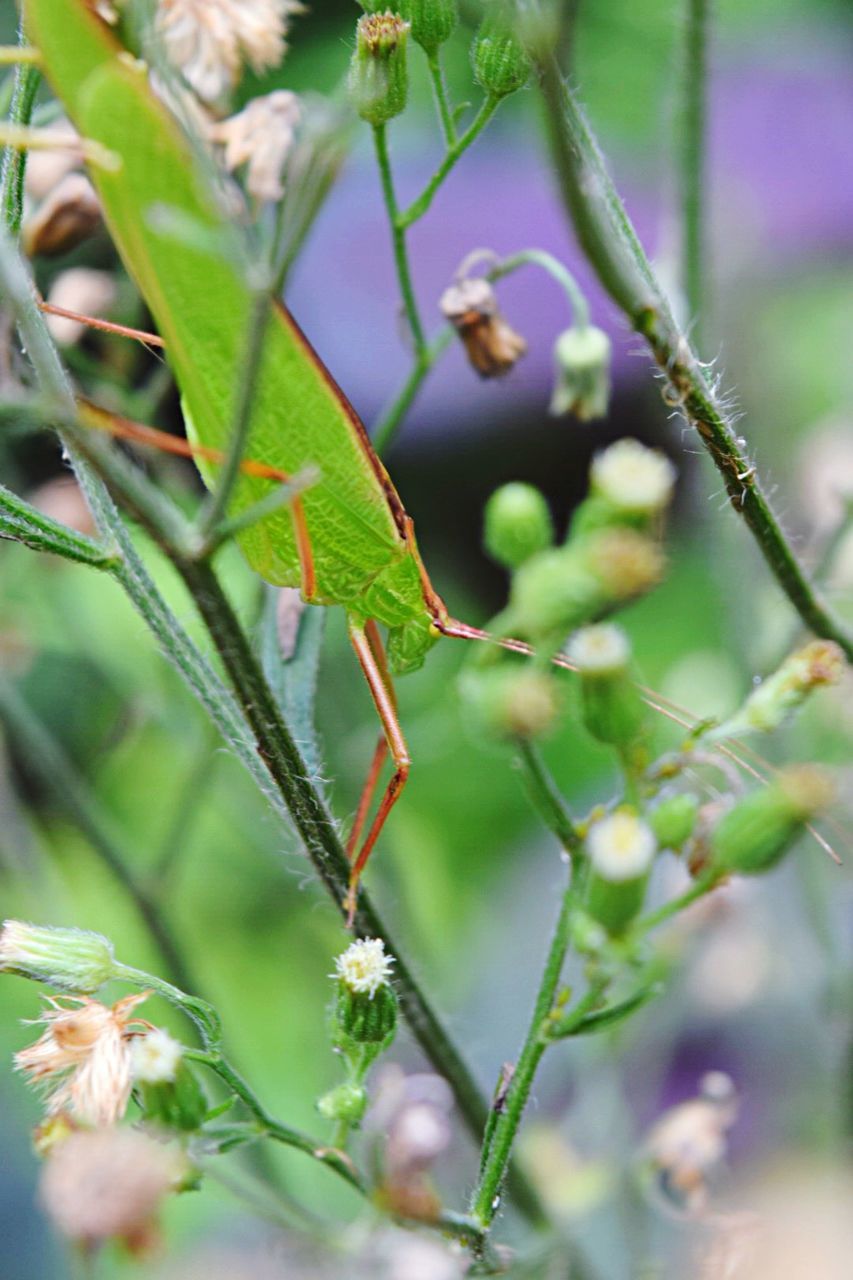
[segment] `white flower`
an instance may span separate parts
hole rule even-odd
[[[616,508],[641,515],[651,515],[663,509],[669,501],[675,480],[675,469],[667,457],[660,451],[649,449],[634,439],[626,438],[615,443],[594,458],[590,474],[593,488]]]
[[[592,824],[585,843],[595,872],[603,879],[618,882],[632,880],[644,875],[653,860],[656,850],[656,840],[649,826],[629,810],[620,810]]]
[[[131,1045],[131,1067],[133,1079],[144,1083],[155,1084],[173,1082],[182,1057],[183,1046],[162,1028],[154,1028],[144,1035],[134,1039]]]
[[[392,957],[385,955],[383,939],[359,939],[350,945],[344,953],[335,959],[336,971],[332,976],[338,978],[354,993],[366,993],[372,998],[380,987],[384,985],[390,977],[394,961]]]
[[[256,73],[279,64],[286,49],[285,39],[290,16],[301,11],[303,6],[295,0],[158,0],[157,27],[170,61],[203,100],[211,102],[221,99],[237,82],[244,63],[248,63]]]
[[[624,670],[627,666],[631,655],[630,643],[625,633],[620,627],[610,624],[602,624],[583,628],[572,635],[566,650],[567,655],[581,674],[601,676]]]
[[[241,112],[212,126],[208,133],[211,139],[224,147],[224,164],[231,173],[242,165],[247,165],[246,186],[250,194],[260,200],[279,200],[283,194],[282,173],[287,156],[293,145],[296,127],[300,121],[301,110],[298,98],[291,91],[277,90],[267,95],[253,99]]]

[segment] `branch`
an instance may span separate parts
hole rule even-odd
[[[818,636],[836,641],[853,660],[853,633],[818,596],[780,528],[756,472],[743,450],[731,413],[725,406],[686,336],[680,331],[610,177],[600,149],[571,90],[565,84],[553,55],[538,55],[549,141],[563,199],[580,243],[605,289],[626,315],[633,328],[645,338],[686,419],[697,432],[723,478],[732,506],[746,521],[779,585],[806,625]]]

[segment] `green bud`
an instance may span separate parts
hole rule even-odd
[[[453,32],[458,22],[457,0],[395,0],[394,9],[411,24],[412,39],[423,48],[428,55],[434,55],[442,44],[446,42]]]
[[[513,575],[507,621],[508,628],[519,630],[538,644],[559,647],[568,632],[587,621],[602,607],[606,600],[600,579],[578,549],[569,546],[541,551],[522,564]]]
[[[648,815],[648,820],[660,848],[679,851],[693,833],[700,807],[700,800],[696,795],[689,793],[681,793],[669,796],[660,801]]]
[[[208,1103],[199,1081],[187,1062],[182,1060],[177,1069],[173,1081],[158,1083],[137,1082],[136,1088],[138,1099],[147,1119],[163,1127],[184,1132],[193,1132],[200,1128],[208,1111]]]
[[[516,33],[513,18],[513,5],[503,0],[491,0],[488,11],[475,38],[472,50],[472,59],[475,78],[488,95],[498,98],[504,97],[522,88],[528,79],[531,64],[524,48]]]
[[[365,1112],[368,1100],[366,1091],[361,1085],[354,1082],[345,1082],[322,1096],[317,1103],[317,1109],[324,1118],[333,1121],[343,1120],[350,1125],[359,1124]]]
[[[361,118],[373,126],[381,126],[402,112],[406,106],[408,87],[406,45],[410,26],[400,17],[391,13],[365,14],[357,21],[356,42],[349,71],[349,90],[356,109]]]
[[[766,786],[751,793],[739,801],[725,814],[711,833],[710,842],[711,864],[719,873],[759,874],[775,866],[813,815],[832,801],[833,787],[826,774],[813,766],[803,765],[784,770]]]
[[[515,569],[536,553],[550,546],[553,541],[553,526],[547,502],[541,492],[530,484],[510,483],[501,487],[491,495],[485,509],[485,546],[491,557],[508,568]]]
[[[354,991],[344,982],[339,982],[335,1013],[336,1032],[342,1041],[370,1044],[389,1043],[395,1032],[397,1019],[397,1000],[392,988],[385,983],[372,995],[362,991]]]
[[[585,568],[596,580],[599,596],[598,608],[620,604],[646,593],[662,579],[665,562],[660,546],[650,537],[628,527],[609,527],[576,541],[577,554]]]
[[[766,678],[750,695],[743,706],[731,719],[714,731],[711,736],[716,738],[743,734],[752,731],[769,732],[781,726],[807,699],[818,688],[835,684],[842,678],[847,664],[841,647],[831,641],[815,640],[790,655],[775,672]]]
[[[646,708],[641,695],[630,674],[630,643],[621,628],[611,625],[599,625],[582,629],[572,636],[566,655],[574,662],[579,675],[582,718],[587,731],[599,741],[619,747],[628,747],[638,739],[643,730],[646,719]]]
[[[606,333],[592,325],[570,327],[558,337],[555,346],[556,379],[549,410],[552,415],[559,416],[572,413],[581,421],[588,421],[606,416],[609,401],[610,383],[611,343]]]
[[[644,902],[649,875],[657,849],[655,837],[651,828],[629,808],[620,809],[592,824],[586,838],[586,847],[589,863],[584,905],[587,913],[613,935],[622,933],[639,912]]]
[[[590,471],[591,492],[609,504],[617,515],[650,518],[662,512],[670,501],[675,481],[675,469],[664,453],[650,448],[633,439],[625,437],[595,456]]]
[[[72,928],[41,927],[14,920],[6,920],[0,932],[0,972],[9,972],[64,990],[76,993],[92,993],[114,976],[115,963],[112,945],[103,935]]]
[[[489,669],[469,670],[460,677],[460,692],[474,718],[486,733],[507,738],[531,738],[543,734],[552,726],[561,706],[561,690],[559,682],[549,673],[515,665],[503,665]]]

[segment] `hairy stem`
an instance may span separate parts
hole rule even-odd
[[[470,126],[447,151],[445,157],[419,197],[406,210],[398,212],[396,219],[398,230],[403,231],[421,218],[428,210],[436,194],[451,171],[464,153],[475,141],[495,112],[500,102],[499,98],[490,96],[485,99]]]
[[[0,177],[0,215],[11,236],[16,237],[20,231],[23,213],[24,182],[27,158],[26,151],[9,145],[5,148]],[[41,78],[41,73],[34,61],[17,57],[14,87],[8,122],[13,128],[26,128],[30,123]],[[21,26],[20,45],[13,48],[16,53],[24,52],[24,34]]]
[[[707,56],[709,0],[685,0],[680,75],[680,127],[677,142],[681,214],[682,283],[685,293],[689,317],[701,347],[701,340],[695,327],[702,322],[706,274],[706,207],[705,184],[707,89]]]
[[[436,51],[428,56],[428,67],[445,142],[448,148],[452,148],[455,144],[457,135],[452,112],[448,99],[448,95],[441,62],[440,53]]]
[[[562,196],[580,242],[605,289],[624,312],[635,330],[644,337],[668,385],[670,399],[679,406],[689,424],[696,430],[722,476],[733,508],[744,518],[777,581],[805,624],[819,636],[836,641],[853,660],[853,632],[827,607],[812,586],[781,529],[732,419],[686,336],[679,329],[609,175],[603,157],[586,120],[552,56],[544,56],[539,66],[549,140]]]
[[[574,855],[580,850],[581,838],[555,782],[543,760],[538,747],[528,739],[521,739],[518,746],[519,761],[524,777],[525,785],[532,802],[546,826],[554,833],[567,854]]]

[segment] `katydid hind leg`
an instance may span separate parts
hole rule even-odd
[[[368,833],[352,863],[349,890],[346,901],[348,925],[351,925],[355,910],[358,883],[361,875],[390,812],[399,797],[408,778],[411,762],[397,713],[396,702],[378,631],[373,624],[369,636],[363,623],[350,617],[349,626],[350,639],[368,684],[394,765],[394,772],[383,794]]]

